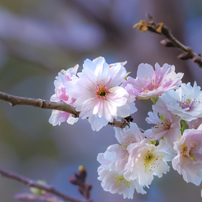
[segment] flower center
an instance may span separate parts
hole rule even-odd
[[[101,86],[97,86],[96,92],[98,97],[101,98],[106,98],[106,96],[108,93],[106,89],[106,87]]]
[[[197,101],[193,99],[187,99],[183,98],[186,96],[182,96],[182,100],[180,101],[176,101],[178,102],[180,107],[183,109],[189,109],[186,111],[191,111],[198,102],[199,101]]]
[[[147,83],[145,86],[143,91],[146,93],[150,92],[148,91],[153,91],[157,89],[158,87],[158,83],[154,78],[150,77],[146,77],[145,79]]]
[[[98,93],[99,96],[105,96],[106,94],[107,93],[103,90],[100,90]]]
[[[189,148],[185,145],[180,145],[181,147],[181,155],[185,157],[186,158],[190,158],[192,160],[196,161],[197,160],[195,155],[194,154],[194,148],[192,147],[191,149],[187,149]]]
[[[155,156],[151,153],[148,153],[146,157],[145,156],[145,161],[146,165],[150,164],[154,159]]]
[[[114,177],[116,181],[117,186],[121,185],[122,187],[126,187],[126,185],[129,189],[132,184],[132,183],[127,180],[122,176],[124,175],[116,175],[118,176],[114,176]]]
[[[158,156],[151,151],[148,150],[144,158],[145,173],[146,172],[153,170],[155,167],[156,165],[157,167],[157,163],[156,161],[158,160]]]

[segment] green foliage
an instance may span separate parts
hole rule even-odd
[[[186,121],[182,120],[180,122],[181,128],[180,130],[181,132],[182,135],[185,129],[186,129],[188,125],[187,125]]]

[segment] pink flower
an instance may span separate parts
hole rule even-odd
[[[189,129],[197,129],[202,123],[202,118],[198,118],[189,122],[187,122],[187,123],[189,127]]]
[[[92,129],[98,131],[109,122],[113,122],[114,119],[126,117],[133,113],[137,110],[134,103],[128,101],[128,93],[124,88],[120,86],[122,82],[127,75],[126,69],[122,66],[122,63],[117,63],[110,65],[106,63],[104,57],[100,57],[92,61],[88,59],[84,61],[82,73],[78,73],[78,77],[74,77],[72,82],[66,85],[66,90],[70,95],[76,99],[74,105],[77,111],[80,111],[80,117],[84,118],[88,118],[91,125]]]
[[[114,128],[115,132],[115,136],[118,142],[126,148],[130,144],[139,142],[144,139],[144,136],[139,129],[137,125],[137,124],[130,122],[129,128],[127,125],[124,129],[122,129],[115,127]]]
[[[138,67],[137,74],[137,78],[135,79],[129,76],[127,79],[127,85],[125,81],[125,88],[128,92],[129,94],[139,98],[148,98],[158,96],[165,92],[166,91],[177,88],[181,84],[181,80],[183,76],[183,73],[175,73],[175,66],[173,65],[164,64],[161,68],[157,62],[155,65],[155,69],[150,65],[141,63]]]
[[[202,180],[202,125],[200,125],[198,129],[189,129],[185,130],[182,136],[179,140],[174,143],[174,148],[177,152],[177,156],[172,160],[172,165],[175,170],[177,170],[177,172],[183,176],[183,178],[186,182],[190,182],[198,186],[199,186]]]
[[[181,119],[180,117],[176,116],[170,112],[167,108],[165,103],[161,100],[161,97],[159,97],[159,98],[155,105],[152,106],[153,110],[153,112],[149,112],[148,115],[149,115],[146,119],[147,123],[151,124],[155,124],[155,126],[150,129],[146,130],[144,134],[149,140],[154,140],[152,141],[158,140],[163,137],[165,141],[166,144],[172,149],[173,149],[173,144],[177,139],[178,141],[178,137],[181,136],[181,130],[180,132],[181,127],[180,123]]]
[[[62,101],[72,106],[75,101],[75,99],[69,96],[65,88],[66,83],[67,83],[72,80],[73,75],[76,75],[78,69],[78,65],[76,65],[76,66],[65,71],[66,70],[61,70],[56,77],[56,80],[54,81],[55,89],[55,94],[51,96],[51,98],[50,100],[54,102],[58,102]],[[53,110],[50,119],[49,117],[49,122],[54,126],[59,125],[63,122],[67,121],[67,123],[72,124],[73,124],[78,121],[78,118],[75,118],[70,114],[66,112],[57,110]]]

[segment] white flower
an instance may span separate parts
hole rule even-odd
[[[138,180],[139,184],[143,186],[147,186],[148,187],[151,183],[154,177],[152,176],[156,175],[160,178],[164,174],[168,172],[169,170],[169,166],[167,165],[167,161],[171,161],[172,157],[166,145],[162,139],[157,147],[149,142],[147,139],[143,139],[141,142],[130,144],[127,148],[129,155],[128,161],[125,167],[125,172],[123,176],[128,180]]]
[[[138,193],[146,194],[144,193],[146,193],[142,187],[142,186],[139,185],[137,181],[133,180],[134,181],[129,181],[124,178],[120,173],[115,170],[109,169],[105,169],[100,166],[98,169],[98,173],[99,175],[98,180],[102,181],[101,184],[101,185],[104,190],[109,192],[113,194],[115,193],[122,194],[124,199],[126,198],[131,199],[133,199],[135,188]]]
[[[74,77],[72,82],[66,85],[66,89],[70,95],[76,99],[74,105],[77,111],[80,111],[80,117],[84,118],[88,118],[91,125],[92,129],[98,131],[104,126],[116,119],[120,117],[124,118],[137,111],[134,103],[128,102],[128,93],[124,88],[120,86],[122,82],[127,75],[126,69],[122,66],[122,63],[117,63],[110,65],[108,65],[103,57],[100,57],[92,61],[88,59],[84,61],[82,73],[78,73],[78,77]]]
[[[99,154],[97,159],[101,165],[98,169],[98,173],[99,175],[98,179],[102,181],[101,185],[105,191],[108,191],[112,193],[116,193],[123,194],[123,197],[132,199],[133,198],[134,190],[136,190],[138,194],[139,193],[145,194],[146,192],[136,179],[134,180],[127,180],[124,178],[125,166],[127,163],[129,154],[127,150],[127,146],[133,143],[139,142],[144,138],[138,127],[135,123],[130,123],[130,127],[127,127],[123,129],[120,129],[115,127],[115,135],[117,139],[120,144],[115,144],[110,146],[105,153],[101,153]]]
[[[174,169],[178,171],[178,173],[182,175],[184,180],[187,182],[190,182],[198,186],[201,183],[202,179],[202,125],[201,125],[196,129],[186,129],[180,139],[174,143],[174,149],[176,150],[177,154],[173,160],[172,161],[172,165]]]
[[[146,193],[142,186],[139,184],[137,180],[133,180],[129,181],[125,179],[123,175],[124,171],[125,164],[127,163],[128,157],[128,153],[125,147],[121,145],[116,144],[110,146],[105,153],[99,153],[97,159],[100,164],[101,164],[98,169],[98,176],[99,174],[98,180],[102,181],[101,182],[101,185],[105,191],[109,191],[111,193],[115,193],[122,194],[123,198],[127,198],[131,199],[133,198],[134,190],[136,190],[138,194],[139,193],[145,194]]]
[[[174,114],[180,116],[183,120],[187,121],[191,121],[202,117],[202,93],[199,86],[198,87],[195,81],[193,88],[190,84],[191,83],[186,84],[182,84],[180,88],[175,91],[173,90],[164,93],[159,99],[163,99],[162,100],[166,105],[169,111],[170,111]]]

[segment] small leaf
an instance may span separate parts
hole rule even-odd
[[[187,124],[185,120],[181,120],[180,122],[181,128],[180,129],[182,135],[184,131],[187,127]]]

